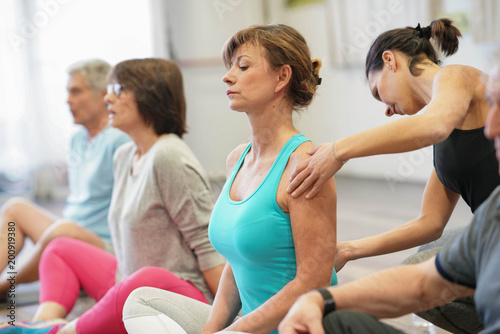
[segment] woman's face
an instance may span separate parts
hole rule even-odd
[[[254,109],[265,108],[265,106],[270,104],[275,96],[276,88],[279,78],[278,72],[271,68],[265,56],[265,50],[261,47],[253,44],[245,43],[237,49],[231,61],[231,66],[229,70],[223,78],[223,81],[227,84],[228,88],[226,92],[230,101],[229,105],[232,110],[241,111],[250,111]]]
[[[136,127],[139,125],[144,125],[144,121],[139,112],[137,104],[132,91],[128,89],[125,89],[116,83],[112,83],[107,86],[107,95],[105,96],[105,100],[108,106],[110,125],[123,131],[129,134]]]
[[[369,86],[373,96],[378,100],[384,103],[387,107],[385,112],[386,116],[391,116],[395,114],[402,115],[414,115],[424,107],[425,107],[416,97],[409,87],[408,78],[409,69],[403,65],[400,59],[400,67],[398,72],[393,70],[393,65],[385,63],[383,69],[370,73],[368,77]]]

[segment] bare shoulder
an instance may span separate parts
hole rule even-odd
[[[241,156],[244,151],[249,144],[250,143],[245,143],[247,144],[241,144],[231,151],[226,160],[226,175],[229,175],[238,160]]]
[[[315,145],[310,141],[306,141],[297,147],[297,149],[291,154],[290,159],[291,160],[299,160],[296,162],[300,162],[310,157],[310,155],[306,152],[309,150],[315,147]]]
[[[290,156],[288,164],[284,173],[291,174],[297,165],[311,157],[312,156],[307,153],[307,151],[315,147],[315,145],[310,141],[308,141],[303,143],[299,146],[297,148]]]
[[[468,112],[474,100],[480,99],[484,99],[484,90],[488,76],[483,72],[471,66],[459,65],[448,65],[439,70],[434,79],[433,92],[432,100],[442,100],[447,103],[452,100],[455,107],[460,108]]]
[[[439,70],[434,80],[435,86],[438,88],[444,88],[449,89],[450,86],[458,88],[463,87],[469,91],[473,91],[477,84],[483,81],[486,75],[486,74],[475,68],[470,66],[460,65],[448,65]]]

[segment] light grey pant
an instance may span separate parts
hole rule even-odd
[[[188,334],[200,334],[211,310],[212,306],[187,297],[172,292],[150,287],[142,287],[133,291],[126,300],[123,311],[123,320],[128,333],[132,334],[137,333],[146,333],[150,334],[163,333],[182,333],[182,331],[175,329],[169,321],[175,322]]]
[[[464,334],[477,333],[484,328],[476,313],[474,300],[473,297],[465,297],[459,298],[452,302],[433,309],[416,313],[421,317],[434,324],[453,333]],[[405,264],[410,264],[422,262],[435,255],[440,251],[443,246],[454,241],[457,237],[461,235],[465,228],[462,227],[445,230],[441,237],[437,240],[428,244],[421,246],[416,254],[412,255],[403,262]]]

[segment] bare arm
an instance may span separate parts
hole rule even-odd
[[[440,182],[436,174],[435,170],[433,170],[424,192],[422,206],[420,216],[405,224],[384,233],[358,240],[343,242],[338,244],[335,268],[339,271],[348,261],[362,258],[386,254],[403,250],[418,246],[437,239],[440,237],[455,207],[460,195],[449,190]]]
[[[295,278],[286,285],[276,294],[254,311],[244,316],[226,329],[251,333],[268,333],[276,329],[290,307],[301,294],[311,289],[330,284],[333,269],[334,249],[336,241],[336,193],[334,179],[330,179],[315,198],[309,201],[303,197],[294,200],[284,192],[289,171],[294,164],[291,160],[283,176],[282,181],[278,190],[278,196],[282,195],[285,200],[290,215],[297,263],[297,272]],[[305,157],[305,153],[301,153],[301,158]]]
[[[458,70],[452,66],[439,71],[435,78],[431,101],[421,112],[422,114],[404,118],[337,140],[335,143],[322,144],[314,155],[295,169],[291,176],[292,180],[288,189],[295,196],[299,196],[308,189],[308,197],[313,197],[325,181],[337,172],[342,166],[342,162],[349,159],[383,154],[409,152],[444,141],[456,127],[461,124],[467,115],[474,93],[473,81],[462,70]]]
[[[210,334],[222,330],[231,324],[241,308],[241,302],[231,266],[226,261],[220,280],[215,297],[212,309],[202,331],[203,334]],[[242,153],[247,145],[240,145],[229,154],[226,163],[226,177],[228,177]]]
[[[329,289],[334,295],[339,310],[346,309],[370,314],[378,318],[391,318],[414,312],[425,310],[445,304],[461,297],[472,295],[474,290],[448,281],[439,274],[435,265],[435,256],[427,261],[414,265],[401,266],[383,271],[346,285],[346,289],[336,293],[333,289]]]
[[[213,295],[215,296],[220,282],[221,277],[224,267],[224,265],[219,265],[219,266],[203,271],[203,274],[206,281]]]
[[[359,280],[340,286],[328,288],[335,300],[337,310],[351,310],[366,313],[379,318],[390,318],[443,305],[457,298],[472,295],[474,290],[450,282],[441,277],[436,268],[433,258],[419,264],[401,266],[376,273]],[[321,324],[324,306],[323,300],[320,294],[316,292],[310,292],[300,298],[280,325],[280,333],[300,333],[312,329],[309,333],[323,333]]]
[[[202,334],[210,334],[224,329],[234,320],[241,308],[241,302],[231,266],[226,262],[220,281],[220,284],[209,316],[202,331]]]

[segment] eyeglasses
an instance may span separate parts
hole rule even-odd
[[[112,93],[113,93],[118,97],[119,97],[123,88],[120,84],[116,83],[112,83],[114,84],[109,84],[106,86],[107,90],[107,94],[109,95]]]

